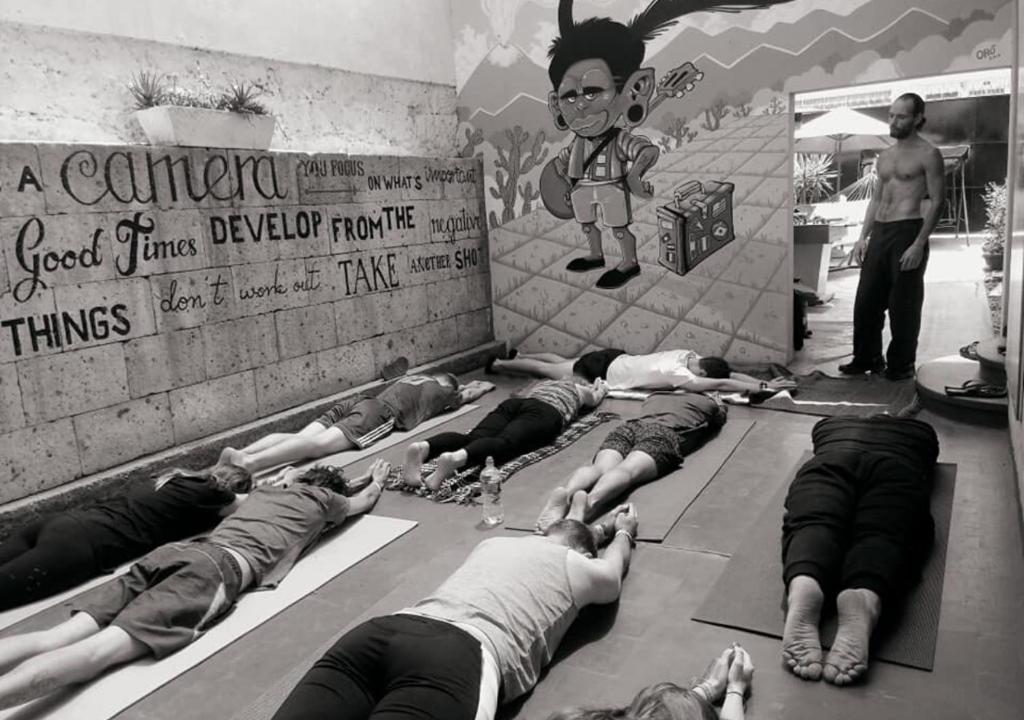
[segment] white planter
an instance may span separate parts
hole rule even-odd
[[[142,127],[151,145],[162,145],[265,150],[269,148],[275,127],[275,117],[268,115],[258,115],[200,108],[173,106],[159,106],[132,113]]]

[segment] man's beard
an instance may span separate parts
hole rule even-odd
[[[911,128],[898,128],[890,127],[890,136],[896,139],[903,139],[907,137],[911,134]]]

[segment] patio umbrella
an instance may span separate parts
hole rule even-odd
[[[798,152],[811,153],[833,152],[837,160],[844,147],[848,150],[878,150],[888,148],[894,142],[889,136],[889,126],[883,122],[849,108],[838,108],[805,123],[795,132],[795,147]],[[838,186],[843,187],[839,181]]]

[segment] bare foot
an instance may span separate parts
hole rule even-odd
[[[459,467],[453,453],[443,453],[436,458],[436,469],[432,474],[425,478],[423,482],[429,489],[434,490],[438,489],[443,481],[452,476]]]
[[[586,515],[589,510],[589,503],[587,490],[578,490],[573,494],[568,512],[565,518],[583,522]]]
[[[880,600],[877,594],[867,589],[845,589],[837,595],[838,626],[836,638],[826,659],[823,673],[826,681],[839,686],[851,684],[863,676],[868,666],[869,640],[880,613]]]
[[[822,653],[818,626],[824,597],[823,591],[817,581],[808,576],[798,575],[789,582],[786,618],[783,641],[783,661],[793,674],[806,680],[819,680],[822,674]]]
[[[567,490],[563,487],[556,487],[552,491],[536,522],[536,530],[541,533],[546,532],[548,528],[554,523],[564,518],[567,512],[569,501]]]
[[[422,465],[429,453],[429,444],[426,442],[414,442],[408,446],[402,470],[402,479],[407,485],[418,486],[422,485]]]
[[[226,447],[222,451],[219,457],[218,464],[230,464],[247,469],[245,463],[246,454],[241,451],[230,447]]]

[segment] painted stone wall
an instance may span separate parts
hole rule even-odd
[[[136,121],[130,117],[133,103],[126,85],[132,74],[144,70],[162,74],[186,89],[223,88],[234,79],[258,84],[266,93],[260,100],[278,120],[271,148],[281,150],[445,157],[456,156],[455,90],[451,85],[362,73],[344,69],[206,49],[93,32],[58,29],[0,21],[0,47],[4,48],[5,63],[0,68],[0,141],[24,142],[119,143],[146,142]],[[439,52],[450,53],[450,44],[442,37]]]
[[[646,45],[642,68],[651,68],[658,83],[643,120],[630,133],[649,139],[661,155],[643,178],[653,186],[653,200],[629,192],[640,273],[621,288],[604,290],[595,286],[601,272],[567,273],[568,260],[583,255],[587,246],[579,221],[558,219],[549,212],[541,186],[545,170],[575,134],[558,128],[550,107],[549,46],[559,33],[557,2],[482,1],[453,4],[460,153],[483,158],[494,262],[495,334],[527,349],[574,353],[592,346],[618,345],[634,352],[689,346],[703,353],[723,353],[732,360],[785,361],[790,355],[792,314],[789,299],[792,279],[790,95],[794,92],[1010,65],[1014,4],[1009,0],[928,0],[789,0],[758,11],[688,14]],[[719,219],[727,222],[723,243],[711,238],[712,253],[686,272],[664,252],[657,214],[694,183],[732,185],[731,217],[707,217],[709,230]],[[572,11],[575,22],[597,16],[628,24],[651,0],[577,0]],[[608,226],[599,221],[609,267],[623,258]],[[662,93],[660,84],[681,72],[695,81]],[[697,194],[684,205],[690,219],[709,199]],[[630,125],[624,112],[616,125]]]
[[[387,362],[402,354],[418,365],[492,339],[488,256],[479,161],[124,146],[6,144],[0,146],[0,502],[9,501],[374,379]]]

